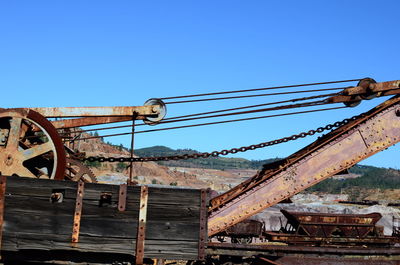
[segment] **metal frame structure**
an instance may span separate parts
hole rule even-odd
[[[400,141],[400,97],[396,96],[368,112],[364,115],[333,131],[306,147],[269,168],[268,165],[256,176],[211,201],[212,207],[209,213],[209,236],[213,235],[283,200],[324,180],[389,147]]]
[[[328,98],[325,103],[343,103],[347,106],[355,106],[364,99],[392,95],[397,95],[366,113],[343,123],[336,123],[328,129],[337,128],[285,159],[266,166],[256,175],[225,193],[211,200],[207,216],[206,212],[200,214],[201,224],[198,248],[200,260],[205,257],[207,230],[210,237],[224,231],[247,218],[320,182],[391,146],[400,141],[400,80],[377,83],[372,79],[368,78],[360,81],[357,86],[344,89],[340,94]],[[77,127],[127,121],[133,121],[132,136],[134,132],[134,120],[143,120],[148,124],[155,124],[164,118],[166,111],[164,103],[157,99],[150,99],[143,106],[133,107],[88,107],[0,109],[0,118],[7,124],[7,144],[0,153],[0,174],[36,177],[46,176],[58,180],[64,179],[67,160],[73,157],[73,151],[67,154],[59,133]],[[148,192],[147,187],[141,186],[140,203],[136,248],[136,264],[143,264]],[[78,243],[79,230],[84,184],[80,176],[80,171],[76,171],[74,180],[79,181],[73,227],[72,244]],[[37,169],[38,174],[28,173],[24,162],[37,156],[42,164],[48,162],[48,170]],[[232,149],[219,152],[185,155],[177,158],[182,159],[216,156],[239,152]],[[126,186],[120,186],[118,208],[122,212],[126,210]],[[133,152],[128,160],[112,158],[107,159],[102,158],[96,161],[117,162],[115,161],[133,162]],[[205,192],[201,191],[201,208],[205,208],[206,198]],[[239,151],[253,150],[260,147],[254,146],[240,148]],[[158,158],[158,160],[176,159],[177,156]],[[0,214],[3,202],[0,189]],[[318,128],[316,132],[323,132],[325,128]],[[295,139],[308,135],[303,133]],[[47,137],[47,141],[42,141],[43,135]],[[208,225],[203,226],[207,217]],[[283,138],[276,142],[286,142]],[[4,185],[5,179],[1,184],[2,190]],[[38,131],[43,134],[35,135]],[[133,151],[133,137],[131,146]],[[47,120],[55,118],[60,120]]]

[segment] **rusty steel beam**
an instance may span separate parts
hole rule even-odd
[[[314,236],[294,234],[271,232],[267,231],[265,235],[267,239],[271,242],[282,242],[288,244],[304,245],[308,243],[309,244],[322,246],[335,245],[350,246],[348,245],[354,244],[366,246],[375,246],[379,245],[384,246],[388,246],[398,244],[400,241],[400,237],[382,236],[378,237],[374,236],[364,237],[358,237],[356,236],[352,237],[340,236],[342,237],[334,236],[326,237],[318,236]]]
[[[339,95],[328,98],[327,101],[329,103],[336,103],[358,101],[362,99],[370,99],[374,97],[379,97],[400,94],[400,80],[389,81],[377,83],[372,79],[367,78],[360,81],[358,86],[346,88]]]
[[[148,195],[148,187],[146,186],[141,186],[140,194],[139,211],[139,217],[137,231],[136,244],[136,248],[135,255],[136,265],[142,265],[143,263],[144,256],[145,240],[145,235],[147,219],[147,215]]]
[[[82,213],[82,208],[84,192],[84,183],[83,181],[79,181],[77,187],[76,203],[75,208],[73,224],[72,235],[72,245],[77,246],[75,245],[79,242],[80,224]]]
[[[349,102],[354,100],[354,97],[349,95],[337,95],[339,96],[334,96],[327,99],[327,102],[330,103],[338,103]],[[396,95],[400,94],[400,89],[390,89],[392,90],[381,91],[383,92],[378,92],[376,96],[378,97],[382,97],[387,96]]]
[[[229,193],[227,197],[215,198],[220,201],[210,202],[213,206],[209,212],[208,232],[210,236],[222,231],[251,216],[322,181],[391,146],[400,141],[400,97],[398,96],[383,103],[362,116],[333,131],[286,159],[274,169],[262,171],[248,182],[246,186],[239,186],[234,193]]]
[[[56,107],[34,108],[30,108],[33,110],[38,112],[44,116],[48,118],[59,118],[82,117],[89,117],[120,116],[126,116],[131,117],[135,113],[146,116],[157,115],[160,111],[160,105],[149,105],[147,106],[141,106],[133,107],[129,106],[117,107]]]
[[[283,265],[316,265],[314,264],[323,265],[378,265],[376,264],[383,265],[398,265],[400,262],[398,259],[393,259],[384,256],[380,257],[361,257],[363,256],[355,257],[349,257],[345,258],[339,257],[325,257],[305,256],[301,257],[295,256],[286,256],[279,258],[275,261]],[[260,263],[256,265],[261,265]]]
[[[207,222],[206,218],[207,214],[207,191],[203,189],[201,190],[200,201],[200,227],[199,231],[200,233],[199,237],[198,256],[198,260],[204,260],[205,258],[205,251],[207,239]]]
[[[400,88],[400,80],[393,80],[395,81],[390,81],[375,83],[368,83],[370,84],[364,86],[360,85],[355,87],[351,87],[344,90],[343,93],[345,95],[358,95],[368,93],[374,93],[386,91],[388,90]]]
[[[265,244],[237,244],[225,243],[209,242],[207,245],[207,255],[234,255],[235,251],[238,256],[251,256],[266,253],[273,254],[273,256],[281,256],[289,254],[298,254],[296,255],[305,254],[336,255],[343,256],[341,255],[356,256],[384,256],[386,257],[390,255],[399,259],[400,257],[400,248],[396,247],[388,247],[384,248],[380,247],[372,247],[366,248],[362,246],[348,247],[326,246],[322,247],[289,245]]]
[[[121,184],[119,189],[118,206],[118,210],[121,211],[125,211],[126,207],[127,189],[127,184]]]
[[[133,119],[133,115],[129,117],[89,117],[70,119],[66,119],[54,121],[51,121],[51,122],[55,128],[59,129],[60,128],[70,128],[88,126],[92,125],[96,125],[112,123],[120,122],[129,121]],[[146,116],[140,115],[136,116],[135,115],[135,119],[142,120],[146,118]]]

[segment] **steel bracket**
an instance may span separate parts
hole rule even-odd
[[[6,176],[0,176],[0,251],[1,249],[2,237],[4,218],[4,213],[5,199],[6,181]],[[0,257],[1,259],[1,255]]]
[[[119,188],[119,192],[118,209],[120,211],[125,211],[126,207],[127,188],[127,184],[121,184]]]
[[[76,203],[74,215],[73,229],[72,232],[72,243],[75,244],[79,242],[80,224],[82,212],[82,208],[84,192],[84,182],[79,180],[78,185],[76,199]]]
[[[206,228],[207,222],[206,218],[207,212],[207,207],[206,209],[207,199],[207,191],[203,189],[202,189],[200,193],[200,224],[199,237],[198,256],[198,260],[204,260],[205,258],[205,250],[207,234],[207,226]]]
[[[147,213],[148,191],[148,187],[146,186],[141,186],[140,196],[139,209],[139,214],[138,225],[136,243],[136,251],[135,255],[136,259],[136,265],[142,265],[143,263],[144,253],[145,239],[146,221]]]

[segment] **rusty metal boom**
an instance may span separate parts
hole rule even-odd
[[[400,96],[395,96],[356,119],[352,120],[285,159],[266,166],[254,177],[212,200],[209,212],[208,232],[210,236],[222,231],[271,206],[322,181],[391,146],[400,141]],[[399,82],[395,81],[397,87]]]

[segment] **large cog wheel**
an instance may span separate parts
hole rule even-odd
[[[0,172],[2,175],[52,179],[63,180],[65,175],[66,157],[63,143],[55,128],[47,119],[37,112],[27,109],[0,109]]]
[[[96,183],[97,181],[95,176],[93,172],[86,166],[79,161],[71,158],[67,158],[66,174],[65,178],[74,181],[81,181],[89,183]]]

